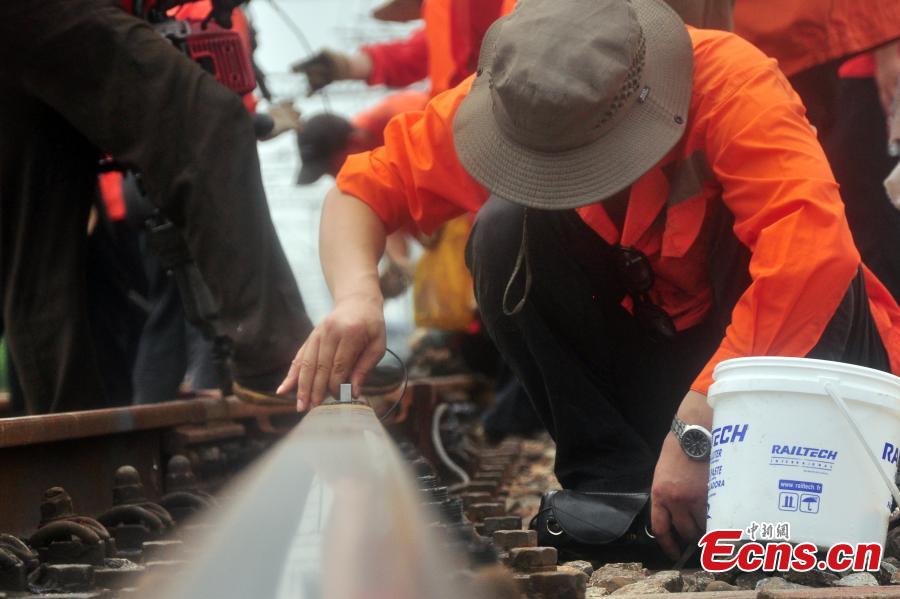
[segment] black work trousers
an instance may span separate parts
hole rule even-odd
[[[555,473],[563,487],[583,491],[632,491],[648,489],[662,443],[670,427],[672,418],[692,382],[721,342],[734,305],[749,282],[749,251],[732,236],[730,214],[722,208],[716,218],[711,251],[710,273],[716,304],[706,321],[663,342],[653,341],[620,304],[625,292],[614,273],[611,246],[589,229],[574,211],[549,212],[528,209],[527,248],[530,284],[521,311],[508,317],[502,309],[504,292],[514,270],[521,243],[524,208],[493,196],[479,212],[467,246],[467,260],[474,278],[477,299],[487,329],[504,358],[525,387],[541,419],[557,445]],[[853,281],[843,301],[810,357],[848,362],[888,370],[887,355],[871,318],[861,275]],[[523,268],[510,289],[509,308],[526,292]]]
[[[118,0],[5,0],[0,3],[0,213],[3,313],[11,353],[21,379],[29,412],[36,413],[104,406],[96,354],[90,344],[85,293],[86,248],[85,229],[100,151],[141,172],[150,199],[180,228],[219,308],[224,331],[234,339],[234,373],[238,382],[278,378],[311,328],[295,282],[271,222],[262,185],[251,120],[238,97],[217,82],[143,22],[121,10]]]

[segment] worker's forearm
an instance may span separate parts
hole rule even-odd
[[[370,76],[373,69],[373,62],[371,57],[365,52],[357,52],[348,56],[348,65],[349,69],[347,79],[366,81]]]
[[[362,202],[333,188],[328,194],[324,205],[320,229],[320,254],[324,275],[336,303],[350,296],[360,296],[382,300],[377,264],[384,250],[386,233],[382,222],[372,209]]]

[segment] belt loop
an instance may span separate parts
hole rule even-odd
[[[513,316],[521,312],[527,299],[530,289],[532,280],[532,276],[527,249],[527,226],[528,210],[526,207],[523,212],[522,235],[521,242],[514,269],[508,281],[503,295],[502,304],[502,309],[505,316]],[[524,261],[525,268],[525,277],[523,295],[516,305],[511,309],[508,308],[508,297],[511,289],[522,267]]]

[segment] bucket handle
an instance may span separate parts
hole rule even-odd
[[[860,428],[855,420],[852,416],[844,400],[836,389],[833,380],[825,379],[820,379],[825,391],[842,413],[857,438],[869,457],[872,464],[875,468],[885,484],[888,488],[897,506],[890,516],[890,520],[894,521],[900,518],[900,491],[895,482],[884,471],[880,464],[878,459],[867,442]]]

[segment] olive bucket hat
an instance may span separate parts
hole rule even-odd
[[[454,141],[459,159],[468,172],[491,192],[510,201],[537,209],[571,209],[606,199],[627,187],[661,160],[685,132],[692,87],[693,53],[690,37],[679,16],[661,0],[520,0],[514,12],[492,24],[483,41],[476,79],[454,118]]]

